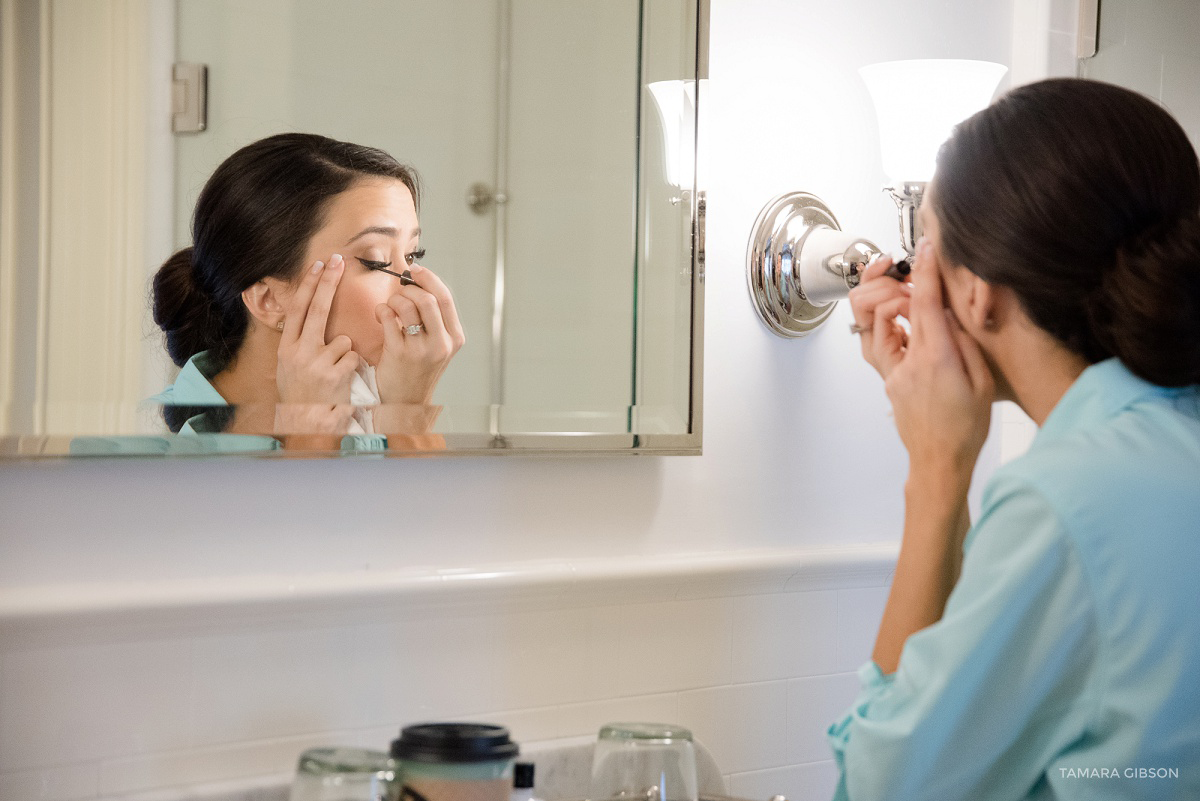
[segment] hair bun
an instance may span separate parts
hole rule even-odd
[[[1200,214],[1193,214],[1172,222],[1151,227],[1118,247],[1114,266],[1103,273],[1098,291],[1088,308],[1095,330],[1103,345],[1140,378],[1162,386],[1184,386],[1200,383]]]
[[[217,316],[212,299],[196,282],[192,260],[193,247],[186,247],[173,255],[162,265],[154,277],[152,292],[154,321],[165,331],[167,351],[175,364],[182,367],[192,355],[214,346],[213,336],[217,329]]]

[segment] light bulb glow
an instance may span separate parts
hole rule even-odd
[[[948,59],[922,59],[879,63],[862,67],[859,71],[873,100],[879,125],[883,169],[892,183],[928,181],[933,176],[938,149],[949,137],[955,125],[988,105],[1007,68],[999,64],[981,61]]]
[[[701,130],[705,129],[702,121],[707,115],[707,78],[699,81],[673,80],[653,82],[647,85],[654,102],[663,135],[665,177],[668,184],[684,190],[692,189],[694,180],[696,189],[701,190],[706,186],[706,176],[703,164],[696,161],[697,108],[697,82],[700,86],[701,99],[700,106]]]

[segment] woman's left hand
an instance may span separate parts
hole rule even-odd
[[[884,386],[891,401],[899,434],[910,456],[910,474],[927,478],[955,476],[965,489],[988,432],[994,389],[991,373],[980,347],[961,327],[951,310],[945,306],[942,269],[931,243],[921,242],[913,273],[909,314],[911,330],[901,352],[878,355],[890,363]]]
[[[384,329],[384,348],[376,373],[381,402],[388,404],[430,404],[437,383],[452,358],[466,341],[451,293],[444,283],[431,271],[417,264],[409,268],[414,283],[402,287],[384,303],[376,307],[376,317]],[[406,330],[413,326],[421,326],[420,333],[409,334]]]

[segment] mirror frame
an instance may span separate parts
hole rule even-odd
[[[705,195],[702,190],[683,193],[683,202],[689,205],[691,226],[689,271],[691,286],[691,328],[687,430],[679,434],[601,434],[564,432],[504,434],[500,439],[487,432],[446,434],[447,449],[437,451],[403,451],[371,452],[376,457],[487,455],[510,453],[559,455],[580,454],[671,455],[700,455],[702,450],[704,278],[705,262]],[[117,454],[69,454],[69,446],[75,435],[0,435],[0,462],[46,459],[111,458]],[[698,81],[708,77],[710,0],[695,0],[695,71],[685,79]],[[247,452],[237,456],[257,458],[355,456],[353,452],[324,451],[275,451]],[[0,200],[16,202],[16,185],[8,180],[0,190]],[[6,82],[4,89],[6,111],[13,109],[15,86]],[[172,454],[170,458],[227,457],[234,454]],[[16,158],[11,143],[0,142],[3,155]],[[12,56],[12,47],[4,47],[0,57],[7,65]],[[139,453],[119,458],[162,458],[150,453]],[[708,101],[697,92],[696,106]],[[699,150],[699,117],[697,113],[696,136]],[[9,2],[2,2],[8,14],[13,7]],[[16,255],[5,249],[4,256]]]

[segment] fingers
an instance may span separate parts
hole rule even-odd
[[[396,319],[396,325],[402,328],[415,325],[425,325],[429,327],[423,317],[420,309],[410,293],[402,291],[388,298],[386,305],[394,314]],[[431,301],[435,306],[437,301]]]
[[[945,306],[942,277],[927,242],[922,242],[918,248],[918,255],[913,271],[911,316],[912,336],[914,342],[944,347],[952,346],[952,339],[944,310]]]
[[[882,254],[872,260],[865,271],[863,272],[862,281],[866,282],[883,276],[894,263],[892,256],[887,254]]]
[[[437,357],[453,355],[462,344],[462,340],[456,341],[442,315],[442,306],[433,294],[416,285],[410,285],[401,288],[397,293],[389,298],[387,305],[397,316],[401,328],[418,324],[424,325],[424,329],[421,334],[411,336],[405,333],[405,348],[415,346]]]
[[[339,335],[329,342],[327,346],[321,350],[321,354],[331,362],[338,363],[348,354],[352,353],[353,343],[350,337],[345,335]],[[356,358],[358,354],[353,354]]]
[[[948,326],[972,386],[976,392],[990,397],[993,393],[993,381],[992,374],[981,349],[978,344],[962,327],[950,309],[946,309],[945,314]]]
[[[440,301],[431,293],[416,285],[411,285],[401,288],[400,293],[412,303],[418,311],[420,322],[424,324],[428,334],[437,334],[444,331],[449,332],[442,315]]]
[[[401,330],[403,323],[394,309],[389,304],[379,304],[376,308],[376,318],[381,323],[384,334],[384,343],[385,351],[398,352],[402,351],[405,346],[404,335]]]
[[[333,298],[344,271],[345,263],[343,257],[335,253],[321,275],[309,304],[300,336],[312,344],[319,345],[324,343],[325,333]]]
[[[911,296],[911,285],[890,278],[882,279],[878,277],[892,265],[889,257],[883,257],[870,265],[864,275],[864,280],[848,293],[854,322],[861,330],[867,330],[872,326],[876,307],[895,298]]]
[[[891,299],[875,307],[871,328],[871,335],[863,337],[863,347],[864,357],[886,378],[893,368],[903,360],[908,341],[907,334],[904,329],[897,321],[897,317],[908,317],[910,300],[906,295]]]
[[[451,338],[459,348],[465,341],[465,336],[452,295],[449,289],[434,272],[419,265],[413,265],[410,269],[416,285],[427,292],[435,298],[438,305],[438,312]]]
[[[326,266],[324,262],[318,260],[306,271],[295,294],[292,299],[291,307],[285,315],[282,338],[283,342],[295,342],[299,337],[303,328],[308,309],[312,301],[317,286]]]
[[[347,351],[335,362],[335,368],[338,373],[345,376],[349,379],[359,367],[361,360],[358,354],[347,348]],[[349,337],[339,337],[339,339],[345,339],[349,341]]]

